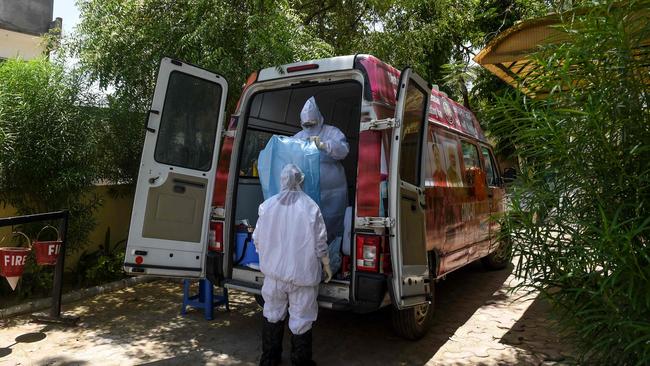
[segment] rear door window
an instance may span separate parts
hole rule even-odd
[[[154,159],[159,163],[191,169],[206,171],[211,169],[222,90],[219,84],[187,74],[175,71],[170,74],[160,124],[158,137],[155,148]]]
[[[423,120],[423,112],[427,106],[426,102],[428,102],[427,94],[420,89],[417,84],[410,81],[407,90],[403,120],[400,163],[399,166],[401,179],[409,183],[417,186],[419,185],[420,165],[420,153],[424,121]]]

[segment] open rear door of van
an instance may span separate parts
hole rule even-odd
[[[206,70],[173,59],[165,58],[161,60],[154,95],[145,127],[146,131],[131,220],[124,266],[126,272],[130,274],[144,274],[168,277],[199,278],[205,276],[205,256],[207,249],[208,229],[222,125],[228,87],[226,80],[222,77]]]
[[[389,179],[389,213],[393,223],[390,241],[393,268],[392,289],[394,304],[400,309],[426,303],[429,298],[429,272],[426,246],[425,223],[425,208],[423,168],[423,150],[429,105],[430,89],[426,82],[408,67],[401,74],[398,90],[398,98],[395,113],[395,126],[393,130]]]

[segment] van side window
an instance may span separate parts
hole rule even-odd
[[[240,168],[239,175],[243,177],[259,177],[257,164],[260,151],[264,149],[269,140],[273,135],[273,133],[251,129],[246,130],[246,136],[244,140],[243,149],[240,162]]]
[[[465,173],[466,177],[469,172],[474,169],[481,169],[480,159],[477,148],[475,145],[466,141],[461,141],[462,150],[463,156],[463,160],[465,169]]]
[[[435,140],[436,143],[432,145],[430,150],[432,166],[431,171],[431,176],[435,182],[434,185],[438,186],[457,187],[462,186],[460,162],[458,151],[458,141],[445,135],[435,133]]]
[[[453,187],[462,185],[460,171],[460,161],[458,158],[458,144],[456,140],[434,132],[434,129],[430,126],[428,132],[426,149],[425,182],[425,187]]]
[[[493,158],[488,148],[484,147],[481,147],[481,151],[485,162],[487,176],[488,186],[498,186],[498,178],[496,174],[495,166]]]

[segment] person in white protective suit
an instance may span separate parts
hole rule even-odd
[[[344,168],[340,162],[348,155],[350,149],[345,136],[338,128],[326,124],[313,96],[306,101],[300,114],[301,124],[303,130],[297,133],[293,138],[312,139],[321,152],[320,157],[320,207],[327,229],[328,244],[343,233],[343,220],[348,201],[348,188]]]
[[[319,207],[301,188],[304,176],[300,169],[294,164],[287,164],[283,169],[281,175],[281,191],[260,204],[258,212],[259,216],[253,235],[253,240],[259,255],[260,270],[265,275],[262,291],[264,302],[263,350],[260,365],[278,365],[281,361],[284,321],[288,310],[289,316],[289,327],[292,333],[291,361],[293,365],[312,365],[311,351],[312,339],[311,327],[317,317],[318,307],[317,298],[319,284],[321,280],[321,262],[323,266],[324,281],[328,282],[332,275],[329,264],[326,228]]]

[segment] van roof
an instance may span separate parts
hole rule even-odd
[[[391,105],[396,103],[395,97],[400,74],[399,70],[373,56],[364,54],[341,56],[299,62],[261,69],[257,75],[258,82],[296,76],[354,69],[356,60],[364,69],[370,90],[368,95],[373,101]],[[431,94],[428,121],[459,132],[487,143],[487,140],[475,116],[470,110],[433,88]]]
[[[321,59],[304,61],[272,67],[265,68],[259,71],[257,81],[265,81],[308,74],[354,69],[354,65],[355,55],[348,55]],[[307,68],[300,68],[310,66],[314,65],[317,67]]]

